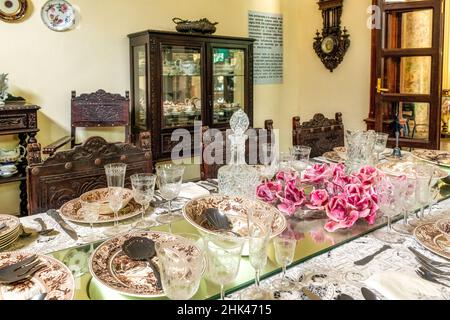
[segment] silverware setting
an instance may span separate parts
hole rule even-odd
[[[34,296],[27,300],[45,300],[45,299],[47,295],[46,291],[45,293],[40,293]]]
[[[434,274],[427,270],[422,267],[420,267],[416,270],[416,274],[423,279],[440,285],[450,288],[449,282],[446,281],[450,281],[450,278],[448,277]]]
[[[76,231],[63,219],[61,217],[56,210],[50,209],[52,210],[47,211],[47,215],[48,215],[54,219],[66,233],[67,234],[74,240],[77,241],[78,239],[78,235]]]
[[[46,224],[42,218],[36,218],[33,220],[40,224],[41,230],[37,232],[39,233],[37,234],[44,236],[48,236],[57,234],[60,233],[52,228],[49,229]]]
[[[366,300],[380,300],[375,293],[368,289],[369,288],[362,287],[361,290],[361,292],[363,296]]]
[[[375,257],[387,250],[392,249],[392,247],[388,245],[385,245],[379,250],[373,254],[366,257],[360,260],[354,262],[354,264],[358,266],[362,266],[366,265],[372,261]]]
[[[450,268],[450,263],[436,261],[427,257],[415,249],[411,247],[408,247],[408,248],[416,257],[417,258],[432,266],[438,268]]]
[[[36,272],[45,267],[45,264],[41,263],[36,254],[30,257],[12,265],[0,269],[0,284],[11,284],[31,278]]]
[[[342,293],[343,294],[339,294],[337,297],[337,300],[355,300],[354,298],[346,294]]]
[[[0,225],[0,231],[6,228],[6,224],[2,223]]]

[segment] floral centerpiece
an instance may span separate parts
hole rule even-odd
[[[329,218],[324,228],[329,232],[352,227],[359,219],[363,219],[372,226],[376,220],[378,209],[378,197],[375,191],[375,186],[380,180],[383,174],[374,167],[368,166],[362,168],[354,174],[347,174],[343,164],[316,164],[304,172],[302,178],[295,172],[279,171],[274,180],[262,183],[257,188],[257,198],[276,206],[283,213],[290,216],[294,215],[299,209],[324,210]],[[307,195],[306,190],[310,190]]]

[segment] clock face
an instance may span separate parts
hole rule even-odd
[[[321,47],[322,51],[326,54],[329,54],[333,52],[335,48],[336,44],[334,37],[330,36],[328,36],[322,40]]]

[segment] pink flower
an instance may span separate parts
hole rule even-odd
[[[314,190],[310,195],[310,200],[308,204],[305,205],[310,209],[315,210],[323,210],[324,208],[327,204],[329,199],[328,192],[325,190]]]
[[[375,168],[371,166],[366,166],[362,168],[361,168],[359,172],[356,176],[361,182],[361,184],[365,187],[367,187],[375,184],[380,176],[380,172]]]
[[[303,177],[303,181],[315,184],[320,184],[325,182],[325,180],[329,179],[332,173],[330,168],[327,164],[323,163],[325,164],[315,164],[313,167],[306,170]]]
[[[281,171],[276,175],[276,179],[279,181],[284,182],[288,182],[297,179],[298,175],[297,176],[297,172],[293,171],[287,172],[289,171]]]
[[[269,182],[262,184],[257,187],[257,195],[259,199],[267,203],[273,204],[278,200],[277,195],[282,189],[282,184],[278,182]]]
[[[341,163],[340,164],[336,164],[332,165],[332,174],[333,178],[339,176],[344,176],[345,174],[345,165]]]
[[[356,222],[359,218],[359,213],[355,210],[351,210],[347,201],[344,195],[340,195],[332,198],[329,203],[326,207],[327,215],[330,220],[326,223],[325,228],[328,232],[333,232],[339,229],[348,228],[352,227]]]
[[[289,215],[293,215],[297,210],[300,207],[305,203],[306,197],[304,190],[296,186],[296,180],[291,180],[293,181],[288,182],[285,187],[284,196],[279,194],[277,195],[281,203],[277,206],[280,211]]]

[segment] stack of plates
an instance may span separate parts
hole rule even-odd
[[[0,215],[0,251],[14,243],[19,237],[21,232],[21,227],[20,220],[16,217],[9,215]],[[2,229],[1,226],[5,226]]]

